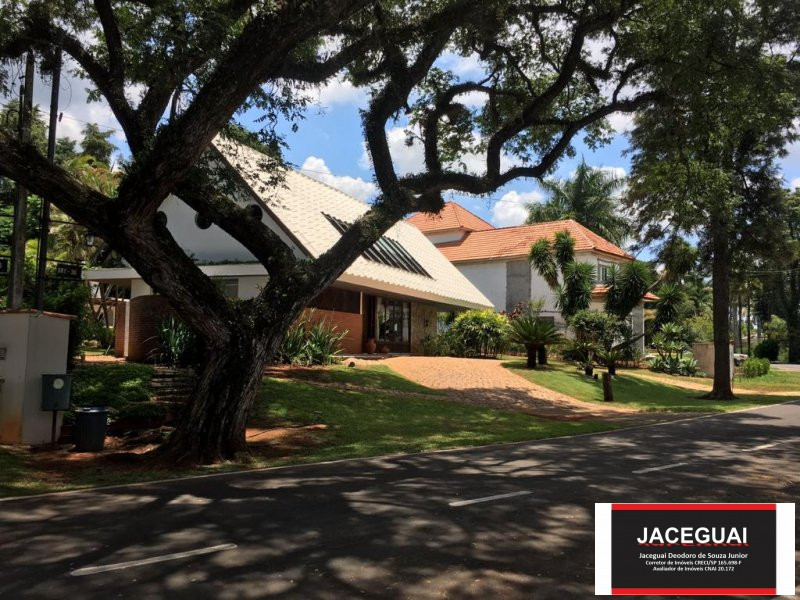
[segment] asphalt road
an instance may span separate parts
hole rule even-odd
[[[323,599],[362,597],[381,598],[556,599],[593,597],[593,503],[616,501],[723,501],[794,502],[800,493],[800,401],[784,405],[610,433],[539,442],[369,460],[357,460],[0,502],[0,598],[73,599],[100,598],[284,598]]]

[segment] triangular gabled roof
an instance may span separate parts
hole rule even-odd
[[[418,212],[408,218],[407,222],[412,224],[424,233],[428,233],[457,230],[476,231],[481,231],[495,228],[491,224],[454,202],[446,202],[441,211],[435,214]]]
[[[286,171],[283,184],[273,186],[259,165],[264,157],[257,151],[227,139],[217,138],[213,145],[237,172],[252,194],[262,201],[272,219],[307,256],[318,257],[330,248],[341,236],[337,224],[352,222],[369,210],[369,205],[317,180],[291,169]],[[388,230],[384,237],[390,240],[381,251],[376,243],[374,247],[385,254],[393,249],[403,256],[404,251],[421,266],[425,274],[370,260],[364,256],[357,258],[337,281],[342,283],[452,306],[472,308],[488,308],[493,304],[448,261],[416,227],[401,220]]]
[[[468,232],[461,240],[437,244],[437,248],[452,262],[473,262],[493,260],[526,258],[533,243],[541,239],[554,240],[557,232],[566,231],[574,238],[576,251],[592,251],[632,261],[632,256],[625,251],[572,219],[526,225],[482,230]]]

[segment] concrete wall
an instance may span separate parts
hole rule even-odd
[[[61,374],[66,373],[69,329],[69,318],[28,311],[0,313],[0,347],[5,349],[6,358],[0,361],[0,379],[6,380],[0,386],[0,443],[40,444],[49,442],[51,437],[52,412],[41,410],[42,374]],[[57,430],[60,426],[61,416],[59,412]]]
[[[249,299],[255,297],[267,283],[267,276],[244,276],[238,278],[238,297],[242,299]]]
[[[531,299],[532,270],[527,260],[506,261],[506,300],[504,310],[510,313],[520,303],[527,304]]]
[[[456,263],[455,265],[462,274],[491,301],[496,311],[506,310],[506,261],[488,261],[480,263]]]
[[[178,244],[189,254],[201,261],[220,261],[227,260],[231,261],[256,262],[252,254],[216,225],[212,225],[207,229],[200,229],[195,222],[196,212],[175,196],[169,196],[161,205],[160,210],[167,215],[167,227]],[[299,252],[294,244],[277,224],[265,212],[261,221],[276,233],[295,250]],[[238,202],[242,206],[253,204],[251,199],[238,198]]]
[[[427,336],[432,336],[437,334],[437,310],[435,306],[411,302],[411,345],[410,343],[411,354],[420,355],[424,354],[422,340]]]
[[[452,242],[461,240],[465,235],[467,231],[461,230],[437,233],[425,233],[426,237],[434,244]]]
[[[714,364],[714,346],[713,342],[694,343],[692,349],[695,360],[697,360],[699,369],[705,372],[707,376],[713,378],[715,373]],[[731,343],[729,346],[729,356],[731,380],[733,379],[734,369],[733,346]]]

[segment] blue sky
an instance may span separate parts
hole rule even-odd
[[[367,199],[376,191],[370,165],[363,146],[359,108],[365,106],[367,97],[364,91],[355,89],[345,81],[337,79],[311,94],[314,104],[300,123],[298,132],[287,135],[286,159],[303,172],[362,199]],[[64,114],[57,134],[79,139],[81,129],[87,121],[94,122],[113,132],[112,140],[119,148],[122,155],[127,154],[125,140],[109,108],[104,104],[87,102],[84,82],[68,72],[62,77],[59,110]],[[517,225],[525,219],[525,203],[539,201],[544,198],[535,181],[518,179],[486,198],[448,196],[497,226]],[[587,148],[576,138],[576,156],[559,161],[555,177],[569,177],[582,157],[592,166],[611,169],[620,176],[629,171],[629,160],[624,154],[627,144],[624,132],[631,124],[628,115],[615,115],[609,120],[617,133],[610,144],[594,150]],[[388,135],[398,171],[415,170],[421,165],[421,154],[418,148],[405,146],[403,129],[399,126],[388,130]],[[787,147],[788,155],[780,162],[787,185],[800,187],[800,143]],[[463,78],[474,77],[479,68],[477,60],[450,55],[443,58],[440,64]],[[45,111],[49,101],[49,83],[39,80],[35,87],[35,100]],[[241,118],[243,124],[258,128],[253,122],[255,113]]]

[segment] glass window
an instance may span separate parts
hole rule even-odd
[[[383,341],[394,342],[410,342],[410,303],[382,298],[378,298],[377,302],[376,311],[378,339]]]

